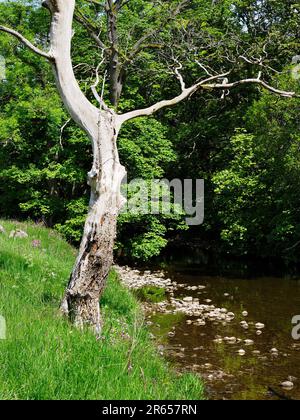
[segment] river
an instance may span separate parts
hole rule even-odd
[[[281,395],[282,398],[300,400],[300,341],[292,339],[292,318],[300,313],[300,281],[275,278],[236,279],[204,276],[195,270],[183,271],[167,272],[172,281],[186,284],[188,288],[175,291],[175,297],[192,296],[204,303],[209,299],[216,306],[235,313],[235,319],[231,322],[207,322],[205,326],[194,325],[192,317],[162,314],[155,311],[148,315],[148,322],[153,334],[159,338],[161,352],[180,370],[198,372],[202,377],[206,386],[207,398],[218,400],[270,400],[279,398],[270,389]],[[285,390],[279,385],[288,380],[295,384],[292,390]],[[223,341],[224,337],[235,337],[240,341],[234,344]],[[257,335],[256,323],[262,323],[266,325],[261,334]],[[190,286],[204,285],[204,290],[191,291]],[[243,320],[250,327],[246,330],[240,325]],[[244,339],[254,341],[253,345],[245,345]],[[238,354],[239,349],[245,351],[244,357]],[[241,315],[247,310],[248,316]],[[275,348],[279,352],[270,352]]]

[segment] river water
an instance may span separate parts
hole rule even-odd
[[[300,400],[300,341],[292,339],[292,318],[300,313],[300,281],[273,278],[237,279],[203,276],[194,271],[184,272],[168,272],[169,277],[174,281],[192,286],[197,285],[207,286],[202,291],[181,290],[176,293],[175,297],[191,296],[199,298],[204,303],[208,298],[216,307],[225,308],[236,315],[233,321],[225,324],[209,322],[204,326],[188,325],[187,320],[193,320],[193,317],[152,313],[148,316],[153,334],[160,338],[162,353],[181,370],[197,372],[202,376],[206,386],[207,398],[211,399],[242,400],[267,400],[278,399],[270,388],[283,398]],[[234,344],[228,344],[224,341],[217,344],[214,339],[233,336],[244,341]],[[295,387],[289,391],[281,389],[280,383],[288,380],[293,381]],[[262,334],[258,337],[255,326],[257,322],[265,324]],[[245,319],[249,325],[249,329],[245,330],[239,323]],[[253,345],[245,346],[244,339],[254,341]],[[238,355],[238,350],[245,350],[246,354],[242,356]],[[270,353],[273,348],[278,349],[278,354]],[[250,314],[245,318],[242,314],[245,310]]]

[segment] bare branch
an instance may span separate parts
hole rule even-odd
[[[97,86],[98,86],[100,81],[99,74],[99,70],[101,66],[103,63],[104,59],[102,59],[102,60],[98,65],[96,69],[96,79],[95,83],[91,86],[91,89],[95,98],[100,105],[100,112],[103,108],[103,110],[108,112],[113,113],[113,109],[112,111],[105,103],[103,99],[104,87],[106,75],[106,71],[105,73],[102,87],[101,96],[98,94],[97,90]]]
[[[2,26],[0,26],[0,31],[4,32],[13,36],[16,38],[27,47],[32,51],[40,56],[42,56],[52,62],[53,58],[50,54],[45,52],[41,50],[37,47],[35,46],[28,40],[22,35],[18,32],[12,29]]]
[[[82,15],[78,10],[77,13],[74,14],[74,19],[84,27],[87,31],[90,36],[96,43],[101,49],[107,49],[107,48],[103,42],[101,40],[96,31],[93,27],[85,17],[86,16]]]
[[[62,126],[60,130],[60,140],[59,142],[62,150],[64,149],[62,141],[63,139],[63,134],[64,130],[67,126],[72,120],[70,117]]]
[[[202,70],[204,70],[207,75],[209,76],[213,76],[213,74],[209,72],[209,71],[199,60],[195,60],[195,61],[199,66]]]
[[[282,97],[291,98],[300,98],[300,95],[296,94],[296,92],[288,91],[284,91],[273,87],[261,79],[261,73],[260,71],[258,78],[253,78],[240,80],[235,82],[222,84],[209,84],[205,83],[200,86],[204,89],[220,89],[224,90],[225,89],[231,89],[241,85],[252,84],[259,85],[265,89],[273,93]]]
[[[173,106],[183,101],[199,90],[218,90],[227,91],[241,85],[253,84],[258,85],[271,92],[277,95],[288,98],[299,98],[300,96],[295,93],[274,88],[261,79],[261,72],[259,73],[258,78],[240,80],[230,83],[226,78],[232,72],[228,72],[223,74],[212,76],[205,80],[203,80],[194,85],[189,88],[186,88],[184,82],[182,85],[182,90],[181,94],[169,100],[163,100],[147,108],[142,109],[129,112],[118,116],[117,120],[120,127],[125,122],[132,119],[144,116],[149,116],[164,108]],[[210,83],[215,80],[222,80],[222,83]]]
[[[181,87],[182,91],[184,91],[186,87],[186,85],[184,81],[183,77],[180,72],[180,71],[183,67],[181,63],[178,63],[178,65],[175,69],[175,73],[177,78],[180,82]]]

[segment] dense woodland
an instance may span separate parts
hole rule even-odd
[[[299,98],[286,99],[246,84],[228,92],[216,91],[202,91],[194,94],[191,99],[172,108],[161,111],[150,118],[134,120],[123,127],[119,139],[119,148],[122,162],[128,170],[130,178],[205,178],[205,223],[201,226],[188,228],[180,216],[126,215],[119,216],[119,231],[116,254],[133,262],[147,261],[164,253],[169,246],[196,248],[204,252],[229,256],[273,259],[291,263],[299,261],[300,245],[300,167]],[[174,76],[170,63],[180,57],[183,67],[182,72],[188,85],[206,74],[232,69],[236,79],[255,76],[262,70],[265,79],[275,87],[300,92],[300,74],[298,70],[300,6],[291,0],[225,0],[221,1],[201,0],[179,1],[129,0],[118,13],[118,29],[119,91],[109,95],[111,81],[104,70],[111,65],[103,56],[102,73],[105,100],[121,112],[147,106],[160,100],[174,96],[179,90],[178,80]],[[20,219],[29,218],[55,228],[75,244],[79,243],[87,210],[89,193],[86,177],[91,165],[91,147],[88,138],[69,118],[57,93],[50,66],[8,35],[0,33],[0,52],[6,61],[5,77],[0,83],[0,175],[1,217]],[[102,61],[103,49],[93,43],[93,27],[101,28],[99,39],[106,38],[106,19],[98,1],[77,1],[73,43],[73,61],[80,87],[92,101],[91,87],[95,81],[97,65]],[[3,1],[0,5],[0,23],[14,28],[39,45],[46,46],[48,41],[49,17],[38,1]]]

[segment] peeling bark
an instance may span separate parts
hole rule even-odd
[[[125,169],[119,162],[118,153],[116,145],[117,133],[112,118],[101,117],[100,122],[99,135],[95,141],[98,148],[95,154],[93,167],[89,174],[89,184],[91,188],[91,195],[89,212],[86,220],[83,237],[78,255],[62,305],[63,312],[68,315],[73,323],[81,328],[85,325],[91,325],[97,334],[101,334],[101,320],[99,304],[99,300],[106,284],[107,277],[113,261],[113,251],[116,234],[117,218],[124,201],[120,191],[121,183],[126,173]]]

